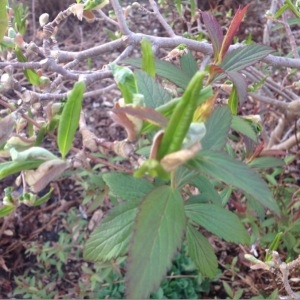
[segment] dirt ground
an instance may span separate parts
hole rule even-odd
[[[72,178],[65,178],[54,184],[56,193],[46,204],[40,207],[32,208],[23,205],[19,207],[16,213],[5,219],[0,219],[0,298],[12,298],[12,292],[16,286],[14,282],[14,277],[24,274],[38,263],[34,255],[25,255],[25,251],[32,241],[37,241],[41,243],[57,241],[59,231],[65,228],[63,213],[73,208],[78,211],[84,192],[81,185]],[[223,299],[227,297],[221,281],[229,282],[233,289],[244,288],[243,298],[248,299],[262,291],[269,294],[280,285],[275,275],[263,270],[253,272],[249,269],[250,265],[243,257],[244,249],[240,246],[234,245],[211,237],[217,255],[219,259],[219,267],[223,273],[216,282],[212,284],[211,289],[205,297],[209,299]],[[89,48],[97,44],[109,41],[109,35],[108,30],[114,30],[103,21],[89,24],[80,22],[71,16],[59,29],[57,40],[61,49],[76,51]],[[119,95],[118,91],[112,91],[100,97],[86,99],[83,105],[88,125],[96,135],[111,141],[124,139],[125,135],[124,130],[118,126],[113,125],[109,115],[109,111],[115,98]],[[32,14],[32,1],[23,1],[29,6],[28,29],[26,36],[27,41],[34,40],[37,44],[41,44],[39,33],[38,16],[44,12],[48,12],[52,18],[71,1],[46,1],[40,0],[35,2],[35,14]],[[264,13],[267,8],[267,2],[257,0],[251,5],[246,19],[240,29],[240,39],[244,38],[251,33],[254,41],[261,42],[264,23]],[[226,1],[198,1],[199,8],[204,9],[212,8],[219,11],[218,18],[226,27],[227,23],[226,14],[230,8],[235,9],[240,5],[245,4],[250,1],[224,0]],[[163,29],[155,22],[142,14],[133,16],[130,20],[130,26],[132,30],[160,35],[164,35]],[[82,261],[70,261],[66,271],[75,275],[69,278],[70,281],[79,280],[81,276]],[[63,280],[58,282],[56,288],[59,292],[57,298],[63,298],[64,293],[76,299],[76,294],[68,294],[70,284]],[[116,52],[103,57],[98,61],[93,61],[93,66],[101,68],[120,53]],[[6,187],[14,184],[16,176],[12,176],[0,181],[0,192]],[[228,268],[235,256],[239,258],[236,266],[239,270],[232,282],[233,272]],[[176,15],[175,27],[178,32],[185,30],[185,23]],[[110,83],[108,79],[98,85],[103,87]],[[48,140],[49,148],[52,140]],[[35,16],[35,26],[32,23]],[[168,17],[173,18],[170,12]],[[36,27],[36,32],[31,31]],[[68,87],[67,81],[64,86]],[[272,46],[276,47],[276,43]]]

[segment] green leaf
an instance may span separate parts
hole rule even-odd
[[[230,109],[232,114],[235,115],[237,115],[238,109],[238,99],[237,90],[236,86],[233,86],[228,101],[228,105]]]
[[[109,5],[109,0],[87,0],[85,1],[84,2],[84,10],[93,10],[100,9],[107,5],[108,3]]]
[[[26,69],[23,71],[25,76],[30,83],[34,85],[39,86],[40,82],[40,77],[37,72],[33,69]],[[19,62],[27,62],[27,59],[23,54],[20,48],[18,47],[16,47],[15,52]]]
[[[0,218],[2,218],[10,214],[15,210],[15,206],[9,205],[4,205],[0,207]]]
[[[223,149],[226,143],[228,132],[229,132],[232,119],[232,116],[228,106],[222,106],[216,108],[208,119],[205,124],[206,126],[206,134],[201,142],[203,150],[219,150]]]
[[[216,275],[218,267],[218,261],[213,248],[207,239],[188,222],[186,237],[187,235],[188,254],[194,262],[196,266],[203,275],[212,278]]]
[[[196,61],[190,51],[188,51],[186,55],[181,56],[180,61],[182,71],[190,77],[191,80],[198,70],[198,66]]]
[[[244,119],[238,116],[233,116],[231,126],[232,129],[248,137],[254,141],[255,142],[257,142],[257,135],[254,130],[250,123]]]
[[[260,157],[253,159],[248,165],[252,167],[252,168],[265,169],[279,167],[283,167],[285,164],[285,162],[281,159],[274,157]]]
[[[224,154],[210,151],[200,151],[196,158],[188,162],[202,172],[226,183],[242,190],[250,195],[264,206],[279,215],[280,211],[278,206],[272,195],[272,194],[267,185],[254,170],[250,169],[247,165]]]
[[[275,237],[274,239],[268,248],[270,252],[271,251],[277,251],[280,243],[283,236],[283,232],[278,232]],[[272,259],[272,255],[268,252],[267,251],[265,258],[266,263],[267,261],[271,261]]]
[[[45,149],[41,147],[32,147],[28,149],[23,151],[18,151],[14,148],[12,148],[10,149],[10,153],[12,160],[17,161],[23,161],[31,159],[39,159],[44,160],[59,159],[55,155],[46,149]]]
[[[36,199],[32,204],[32,206],[39,206],[48,201],[50,198],[54,190],[55,189],[51,188],[48,193],[47,193],[43,196],[39,198]]]
[[[134,73],[127,67],[121,66],[116,65],[118,64],[113,63],[109,65],[112,71],[115,80],[121,92],[123,97],[126,104],[130,104],[133,103],[134,94],[138,94],[138,90],[136,81]]]
[[[202,88],[203,79],[206,74],[205,72],[197,72],[194,76],[190,82],[183,95],[180,102],[177,105],[173,112],[169,122],[166,128],[162,139],[158,149],[158,159],[162,159],[166,155],[180,150],[184,139],[192,122],[193,117],[197,104],[197,100],[199,99],[199,95]]]
[[[110,190],[110,194],[118,198],[123,199],[129,201],[137,200],[142,198],[153,189],[153,184],[149,181],[145,179],[140,178],[136,178],[131,175],[120,173],[115,173],[111,172],[113,173],[108,173],[103,175],[103,179],[108,186]]]
[[[195,203],[185,205],[185,211],[187,217],[198,225],[203,227],[212,233],[220,237],[229,242],[242,243],[249,243],[250,239],[246,229],[235,214],[222,207],[218,205],[212,204],[207,204]]]
[[[197,176],[198,176],[198,173],[194,171],[192,171],[184,166],[179,166],[181,167],[177,168],[173,182],[173,186],[179,189],[183,188],[185,184],[190,184],[191,180]]]
[[[142,203],[141,203],[134,227],[134,234],[130,245],[126,278],[127,298],[132,299],[144,299],[149,297],[150,293],[156,291],[163,277],[171,265],[171,262],[181,244],[186,224],[186,218],[184,212],[183,200],[178,190],[174,190],[167,186],[162,186],[157,188],[147,195]]]
[[[6,8],[8,5],[8,1],[6,0],[0,0],[0,42],[2,41],[4,37],[7,30],[8,24],[8,17]]]
[[[175,2],[176,8],[179,14],[182,15],[182,13],[181,0],[175,0]]]
[[[181,101],[181,97],[177,97],[179,98],[175,98],[164,104],[158,107],[157,108],[156,110],[160,112],[165,116],[170,116],[179,102]],[[198,106],[202,104],[206,101],[211,97],[213,96],[212,86],[208,86],[206,87],[205,87],[200,91],[198,100],[196,106]]]
[[[159,178],[165,180],[169,180],[170,178],[170,172],[167,172],[162,166],[158,160],[154,159],[148,159],[135,171],[134,176],[138,178],[142,177],[145,175],[151,176],[151,177],[155,178]]]
[[[186,88],[190,80],[190,77],[180,69],[169,62],[157,59],[155,60],[156,70],[156,74],[161,77],[166,79],[172,82],[179,87],[184,88]],[[126,63],[131,65],[135,67],[141,68],[142,64],[142,60],[139,58],[131,58],[123,61],[123,63]]]
[[[60,119],[58,128],[58,132],[57,143],[63,159],[72,147],[73,140],[79,123],[80,114],[81,112],[83,95],[85,90],[85,83],[81,81],[76,82],[72,90],[68,93],[67,101],[63,109]]]
[[[26,170],[34,169],[36,168],[44,162],[43,160],[28,160],[24,161],[13,161],[5,162],[0,164],[0,179],[2,179],[10,175],[21,172],[21,171]]]
[[[132,201],[125,202],[115,207],[110,211],[91,235],[84,247],[84,251],[83,253],[84,259],[94,261],[105,261],[114,259],[127,253],[130,240],[133,230],[134,221],[138,210],[138,206],[141,200],[140,198]]]
[[[143,93],[145,106],[149,107],[156,108],[164,104],[169,102],[171,100],[171,96],[161,85],[156,82],[154,78],[151,77],[143,71],[139,70],[135,72],[138,89],[142,95]]]
[[[251,44],[253,45],[249,45],[239,48],[238,48],[228,53],[225,57],[223,61],[219,66],[220,67],[226,72],[231,71],[238,71],[252,65],[271,53],[274,52],[274,49],[264,45],[256,44]]]
[[[141,42],[142,58],[142,70],[144,71],[150,76],[154,78],[155,78],[155,71],[156,73],[155,66],[155,60],[154,55],[152,50],[152,46],[151,42],[147,39],[144,38]]]

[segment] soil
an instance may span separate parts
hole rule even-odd
[[[66,226],[62,213],[74,209],[80,214],[79,210],[82,200],[84,191],[81,185],[73,178],[66,177],[52,184],[56,192],[48,202],[40,207],[29,207],[22,204],[13,215],[0,220],[0,298],[11,298],[15,287],[14,276],[30,274],[30,269],[39,264],[35,256],[24,253],[32,241],[42,244],[48,242],[57,242],[59,230],[65,230]],[[276,275],[266,271],[260,270],[254,272],[250,270],[250,264],[243,257],[244,252],[249,252],[249,250],[237,245],[227,243],[211,236],[211,242],[219,259],[219,266],[222,272],[218,280],[211,285],[211,290],[206,294],[206,299],[222,299],[227,297],[222,281],[227,281],[235,291],[240,288],[244,289],[243,298],[249,299],[262,291],[269,295],[280,285],[280,293],[284,293]],[[80,22],[71,16],[59,29],[57,39],[60,49],[75,51],[89,48],[97,44],[101,44],[110,41],[109,34],[113,32],[114,28],[102,21],[95,23]],[[119,91],[112,90],[106,94],[99,97],[92,97],[85,100],[83,105],[88,126],[97,136],[109,141],[122,140],[126,136],[123,128],[114,125],[109,115],[112,104],[119,96]],[[35,16],[31,10],[33,1],[23,1],[28,4],[30,12],[28,19],[28,30],[26,36],[26,41],[34,40],[38,44],[42,43],[39,35],[38,16],[44,12],[49,13],[51,19],[71,1],[46,1],[40,0],[35,2]],[[264,13],[269,7],[269,1],[262,1],[256,0],[250,7],[246,18],[240,29],[240,40],[251,34],[254,41],[261,42],[263,27],[265,22]],[[56,284],[54,288],[57,292],[56,299],[62,298],[66,295],[71,298],[81,297],[75,294],[70,294],[70,281],[74,282],[82,279],[81,269],[84,263],[81,259],[77,261],[70,261],[66,267],[66,278]],[[218,19],[224,26],[228,25],[226,15],[229,9],[235,10],[239,5],[243,5],[250,1],[221,0],[217,1],[198,1],[200,9],[211,9],[219,12]],[[162,27],[149,16],[141,14],[131,16],[130,25],[132,30],[160,35],[165,35]],[[100,69],[120,53],[114,52],[92,63],[94,68]],[[175,14],[169,12],[168,17],[175,21],[177,33],[182,32],[186,29],[184,22]],[[16,176],[10,176],[0,182],[0,191],[4,191],[6,187],[15,185]],[[237,274],[228,267],[235,257],[239,258],[235,267],[239,270]],[[97,83],[97,88],[106,86],[112,82],[108,79]],[[109,201],[102,206],[103,214],[109,207]],[[50,149],[53,142],[50,138],[46,143]],[[264,252],[258,246],[257,251],[263,256]],[[33,19],[35,23],[36,33],[33,32]],[[68,89],[68,81],[63,84]],[[80,138],[78,138],[77,144],[80,145]],[[91,214],[86,217],[91,220]],[[249,110],[254,109],[250,105]]]

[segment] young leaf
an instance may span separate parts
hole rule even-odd
[[[173,112],[178,103],[180,102],[182,97],[178,97],[171,100],[163,105],[159,106],[156,110],[162,113],[164,116],[169,117]],[[213,93],[212,88],[209,84],[209,86],[205,87],[200,91],[197,103],[196,102],[196,106],[200,106],[201,105],[207,101],[209,101],[212,96],[213,98]],[[196,122],[198,120],[194,120],[195,115],[194,113],[193,120],[194,121]]]
[[[211,40],[213,46],[214,56],[214,61],[217,61],[217,59],[221,49],[224,37],[222,31],[222,29],[215,17],[210,13],[208,12],[202,12],[201,14],[209,36]]]
[[[218,93],[216,93],[213,95],[196,108],[196,109],[193,115],[193,122],[204,122],[208,119],[212,112],[213,111],[216,99],[217,99]]]
[[[125,102],[127,104],[133,103],[134,94],[138,94],[138,90],[136,80],[134,74],[128,67],[118,66],[117,64],[113,63],[109,65],[112,71],[115,80],[121,92]]]
[[[221,150],[224,148],[227,138],[228,132],[229,132],[232,119],[232,116],[228,107],[229,106],[220,106],[215,109],[210,117],[205,123],[206,127],[206,134],[203,139],[201,145],[202,143],[202,149],[207,150]]]
[[[263,45],[257,44],[247,45],[248,46],[241,47],[229,52],[224,58],[223,62],[219,66],[225,71],[238,71],[252,65],[271,53],[275,51],[273,48]]]
[[[57,142],[62,158],[66,158],[65,157],[71,148],[76,131],[78,127],[79,122],[83,96],[85,89],[85,83],[81,81],[76,82],[72,90],[68,93],[67,101],[63,109],[60,119],[58,129],[58,133]]]
[[[218,266],[218,261],[213,248],[207,239],[188,222],[187,229],[187,233],[186,233],[188,249],[188,254],[194,262],[197,267],[201,273],[205,276],[212,278],[216,275]]]
[[[123,199],[129,201],[137,200],[142,198],[153,189],[153,184],[149,181],[145,179],[137,178],[133,177],[133,176],[121,173],[115,173],[111,172],[103,175],[103,179],[108,186],[110,190],[110,194],[120,199]]]
[[[124,106],[126,107],[114,108],[112,111],[116,113],[120,113],[121,112],[139,119],[156,125],[163,128],[167,126],[168,121],[169,120],[160,113],[152,108],[148,107],[136,106],[137,107],[129,106]]]
[[[0,0],[0,42],[2,41],[5,34],[7,30],[8,24],[8,19],[6,7],[8,6],[8,1],[6,0]]]
[[[150,76],[143,71],[141,70],[140,70],[135,71],[135,72],[138,89],[141,94],[143,94],[144,98],[144,102],[145,106],[149,107],[156,108],[164,104],[169,102],[171,99],[171,95],[159,84],[155,81],[155,79]]]
[[[4,205],[0,207],[0,218],[2,218],[12,213],[16,208],[15,206],[11,205]]]
[[[186,218],[184,212],[183,200],[178,190],[174,190],[167,186],[160,186],[147,195],[141,204],[139,210],[134,227],[134,234],[129,249],[129,253],[126,278],[127,298],[132,299],[144,299],[157,289],[163,277],[171,265],[171,262],[178,248],[180,247],[186,224]]]
[[[26,69],[23,71],[25,76],[30,83],[34,85],[39,86],[40,84],[40,77],[37,72],[33,69]],[[27,58],[23,55],[22,50],[18,47],[16,47],[15,52],[18,59],[18,61],[23,62],[27,62]]]
[[[12,160],[17,161],[23,161],[31,159],[36,159],[47,160],[58,159],[53,153],[41,147],[32,147],[28,149],[20,152],[13,148],[10,149],[10,153]]]
[[[278,206],[271,193],[266,183],[262,180],[258,174],[243,163],[232,158],[224,154],[210,151],[200,151],[196,158],[188,163],[192,165],[202,172],[226,183],[242,190],[250,195],[267,208],[279,215],[280,211]]]
[[[134,221],[138,210],[138,206],[141,200],[142,199],[136,199],[119,204],[110,211],[91,235],[84,247],[84,251],[83,253],[84,259],[94,261],[107,261],[124,255],[127,253],[130,239],[132,235]]]
[[[207,74],[204,72],[197,72],[192,79],[184,93],[181,100],[177,105],[166,128],[160,145],[158,149],[158,159],[162,158],[167,154],[178,151],[181,147],[184,139],[187,133],[193,118],[194,111],[195,111],[200,92],[202,88],[202,84],[204,77]]]
[[[132,106],[131,104],[126,105],[128,104],[123,105],[122,102],[124,101],[119,101],[119,102],[115,103],[114,108],[112,112],[110,117],[115,123],[123,127],[126,131],[127,135],[127,139],[132,142],[132,141],[136,141],[139,134],[141,130],[143,125],[143,121],[137,118],[133,117],[132,117],[121,110],[123,106],[124,107],[129,106],[133,107]]]
[[[88,0],[84,1],[84,9],[87,10],[95,10],[100,9],[107,5],[108,3],[109,5],[109,0]]]
[[[0,164],[0,179],[2,179],[8,176],[13,174],[18,173],[24,170],[28,170],[36,168],[45,161],[41,160],[27,160],[25,161],[11,161],[5,162]]]
[[[144,39],[141,41],[142,59],[142,70],[144,71],[150,76],[154,78],[155,78],[155,71],[156,73],[155,66],[155,60],[154,55],[152,49],[152,45],[150,41],[146,39]]]
[[[230,45],[231,45],[234,37],[238,31],[239,27],[241,23],[250,4],[248,4],[242,9],[239,8],[230,24],[230,25],[226,34],[223,40],[222,45],[218,58],[218,63],[220,63],[223,61],[224,57],[226,54]]]
[[[41,197],[34,200],[34,203],[33,201],[32,206],[39,206],[48,201],[50,198],[54,190],[55,189],[51,188],[48,193],[47,193]]]
[[[277,251],[279,245],[283,236],[283,232],[278,232],[272,242],[268,248],[270,250],[266,253],[265,260],[266,262],[271,260],[272,258],[272,256],[270,252],[273,251]]]
[[[229,242],[242,243],[249,243],[250,240],[247,231],[236,215],[224,208],[218,205],[212,204],[207,204],[197,203],[195,204],[189,204],[185,205],[185,210],[187,217],[198,225],[206,229],[212,233],[220,237]]]
[[[238,109],[238,102],[237,87],[234,85],[232,88],[228,101],[228,105],[231,111],[232,115],[237,115]]]

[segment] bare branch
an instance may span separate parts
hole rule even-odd
[[[113,7],[121,32],[125,35],[130,35],[131,33],[131,32],[128,27],[126,21],[125,16],[124,16],[122,7],[120,5],[118,0],[111,0],[111,3]]]
[[[149,2],[151,6],[156,17],[164,28],[169,36],[171,37],[175,37],[176,35],[171,27],[166,21],[165,19],[160,13],[156,3],[154,0],[149,0]]]

